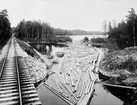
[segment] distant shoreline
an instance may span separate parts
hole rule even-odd
[[[88,35],[86,36],[95,35],[102,35],[104,34],[83,34],[79,35],[75,34],[77,35],[67,35],[70,36],[79,36]],[[105,36],[106,35],[104,35],[104,36]]]

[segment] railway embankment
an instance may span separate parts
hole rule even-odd
[[[34,83],[36,83],[40,81],[45,80],[43,79],[50,77],[48,76],[54,73],[54,71],[53,73],[51,69],[53,65],[53,64],[49,59],[41,54],[28,44],[23,41],[19,40],[17,40],[19,44],[23,50],[25,53],[26,51],[26,54],[28,55],[24,56],[24,59],[28,68],[32,78],[33,78]]]
[[[39,98],[33,83],[31,79],[30,74],[27,67],[26,66],[24,60],[24,55],[25,57],[26,53],[22,52],[22,50],[16,41],[14,37],[12,37],[4,47],[2,50],[1,57],[2,55],[2,59],[0,62],[0,97],[0,104],[2,105],[6,105],[13,104],[21,105],[28,104],[26,105],[34,104],[41,105],[41,103],[39,100]]]

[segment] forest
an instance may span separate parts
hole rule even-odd
[[[129,13],[126,17],[126,19],[121,21],[121,22],[117,24],[115,21],[111,21],[104,24],[103,25],[104,31],[104,35],[108,35],[108,37],[104,38],[94,38],[90,40],[91,43],[96,46],[97,45],[102,45],[98,47],[104,47],[109,49],[109,51],[117,50],[127,48],[125,47],[137,46],[137,15],[134,9],[132,7],[130,11],[127,12]]]
[[[122,20],[117,26],[115,25],[114,27],[110,21],[109,23],[109,27],[108,25],[109,30],[107,34],[109,35],[108,38],[109,42],[111,42],[112,46],[115,46],[121,49],[128,47],[135,46],[137,45],[137,15],[133,8],[132,7],[130,11],[127,12],[130,13],[126,16],[126,20]]]
[[[32,42],[39,41],[45,41],[47,43],[54,43],[63,42],[72,41],[71,38],[66,36],[67,37],[62,37],[62,35],[69,35],[68,31],[66,30],[60,29],[56,29],[52,27],[47,23],[39,21],[28,21],[22,20],[14,29],[15,36],[23,40]]]
[[[49,23],[34,20],[32,21],[27,21],[23,20],[14,28],[14,32],[16,36],[17,37],[24,40],[31,41],[31,42],[34,41],[44,41],[52,43],[55,42],[63,42],[70,41],[70,42],[72,41],[70,37],[68,36],[73,35],[98,35],[103,34],[103,32],[95,31],[87,31],[75,29],[76,30],[70,30],[58,28],[54,28],[48,24]]]

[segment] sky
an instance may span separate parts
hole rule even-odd
[[[16,26],[20,21],[24,19],[27,20],[35,20],[48,23],[53,27],[57,28],[70,29],[80,29],[90,31],[103,31],[103,25],[104,21],[114,21],[117,23],[121,21],[122,19],[126,19],[126,15],[128,15],[128,11],[132,8],[137,12],[137,0],[0,0],[0,11],[3,9],[8,9],[9,19],[11,23],[11,26]]]

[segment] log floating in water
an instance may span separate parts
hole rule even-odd
[[[68,98],[69,98],[69,97],[66,90],[64,89],[60,83],[58,83],[59,86],[62,90],[64,95]]]
[[[75,88],[70,85],[67,85],[67,87],[72,91],[70,92],[75,93],[74,89]]]
[[[97,78],[95,73],[93,73],[90,69],[88,72],[91,80],[93,81],[94,80]]]
[[[52,92],[62,99],[66,102],[71,105],[75,105],[75,103],[62,94],[57,91],[57,90],[45,83],[43,85]]]
[[[70,84],[68,80],[68,78],[66,74],[64,74],[64,82],[67,86],[68,85]]]
[[[86,88],[84,94],[87,94],[88,93],[88,89],[90,85],[91,80],[89,79],[87,83]]]
[[[74,86],[74,88],[76,84],[75,84],[77,80],[77,76],[74,71],[74,69],[71,73],[71,76],[73,80],[74,85],[73,83]]]
[[[75,87],[74,80],[73,82],[73,77],[71,76],[70,78],[72,87]]]
[[[88,84],[88,80],[87,80],[84,85],[82,92],[82,94],[85,94],[86,88]]]
[[[85,84],[85,83],[84,81],[81,87],[81,89],[79,93],[78,98],[81,98],[82,95],[85,89],[84,90]]]
[[[80,101],[79,99],[78,105],[87,105],[89,102],[90,97],[93,95],[94,90],[94,86],[95,80],[93,81],[88,94],[84,95]]]
[[[77,98],[79,98],[79,95],[82,89],[83,79],[81,79],[81,80],[78,87],[77,92]]]
[[[59,86],[57,82],[54,78],[55,77],[51,77],[51,79],[58,88],[61,93],[63,93],[63,91]]]
[[[90,91],[92,87],[93,88],[94,83],[95,82],[91,81],[87,91],[87,95]]]
[[[64,81],[65,85],[62,84],[61,86],[65,88],[63,89],[66,90],[74,101],[74,97],[71,95],[74,95],[80,101],[76,104],[78,105],[82,103],[85,105],[87,105],[82,102],[88,103],[89,102],[85,102],[89,100],[89,94],[93,93],[94,85],[94,80],[96,80],[97,76],[92,72],[95,70],[97,63],[97,59],[98,54],[96,50],[97,49],[90,49],[84,46],[81,47],[81,45],[79,46],[72,46],[74,45],[70,46],[72,47],[66,48],[66,53],[64,57],[64,61],[65,60],[63,65],[65,70],[62,72],[64,75]],[[68,80],[69,84],[67,86],[66,84],[67,82],[65,81]],[[67,79],[65,78],[67,77]]]
[[[69,88],[67,88],[67,86],[61,82],[60,83],[64,88],[65,90],[66,88],[66,90],[71,97],[72,97],[75,104],[76,104],[78,100],[74,95]]]
[[[82,94],[82,95],[77,104],[78,105],[81,103],[84,98],[85,98],[86,94]]]
[[[80,83],[83,76],[83,73],[81,73],[81,75],[78,80],[77,84],[75,88],[75,91],[77,91]]]
[[[86,73],[88,69],[89,69],[91,65],[88,64],[87,67],[86,67],[82,70],[85,74]]]
[[[103,82],[98,81],[95,83],[101,83],[103,85],[115,87],[122,88],[132,89],[137,90],[137,87],[126,86],[120,85],[116,85]]]
[[[79,75],[80,74],[78,70],[77,69],[73,69],[73,71],[74,71]]]

